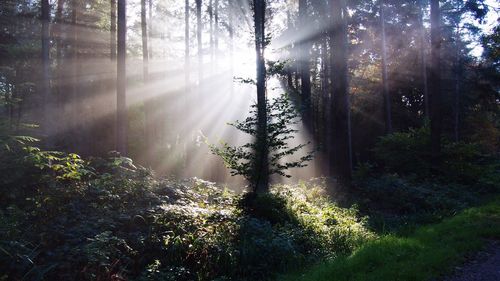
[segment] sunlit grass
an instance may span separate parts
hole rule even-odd
[[[478,250],[484,245],[486,239],[500,239],[500,198],[483,207],[469,209],[454,217],[437,224],[426,226],[418,229],[411,236],[401,237],[389,235],[367,243],[351,255],[337,258],[329,262],[315,267],[305,272],[283,277],[281,281],[293,280],[298,281],[355,280],[372,281],[409,280],[431,280],[451,271],[452,266],[458,264],[463,261],[467,253]]]

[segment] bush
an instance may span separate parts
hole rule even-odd
[[[325,193],[319,185],[275,186],[270,194],[253,197],[238,195],[201,180],[177,181],[155,177],[149,170],[135,165],[131,160],[112,153],[105,159],[97,158],[85,160],[73,155],[20,147],[2,152],[18,165],[20,175],[0,173],[3,188],[11,188],[17,192],[14,196],[1,196],[0,219],[0,251],[7,254],[0,258],[0,277],[4,279],[22,279],[24,275],[31,280],[120,280],[269,280],[274,274],[318,261],[326,257],[350,252],[373,235],[365,228],[365,220],[358,216],[356,209],[343,209],[321,197]],[[7,165],[0,168],[8,169]]]
[[[381,165],[386,173],[396,173],[401,176],[425,180],[432,178],[440,182],[447,183],[451,182],[460,184],[492,189],[491,182],[487,179],[498,178],[499,174],[498,165],[498,161],[495,157],[483,153],[483,149],[480,145],[475,143],[455,142],[450,142],[443,138],[442,159],[441,164],[438,171],[433,171],[431,166],[430,143],[430,132],[429,127],[425,126],[418,129],[412,129],[407,132],[401,133],[396,133],[381,137],[374,149],[376,159]],[[480,182],[483,185],[475,185]]]

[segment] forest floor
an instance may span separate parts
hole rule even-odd
[[[482,251],[471,256],[470,259],[460,266],[456,267],[454,274],[442,281],[491,281],[500,280],[500,241],[490,241],[487,247]]]

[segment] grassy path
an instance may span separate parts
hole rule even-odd
[[[282,277],[280,281],[324,281],[328,280],[335,281],[339,280],[381,281],[402,280],[406,281],[417,280],[424,281],[440,277],[451,272],[452,267],[463,262],[466,254],[481,249],[487,239],[500,239],[500,198],[482,207],[473,208],[466,210],[454,217],[445,220],[440,223],[419,228],[411,235],[406,237],[386,236],[367,243],[351,255],[346,257],[340,257],[330,262],[312,268],[305,272]]]

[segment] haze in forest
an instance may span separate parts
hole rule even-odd
[[[246,1],[207,0],[203,1],[178,1],[130,0],[126,2],[125,21],[126,78],[122,83],[126,93],[127,125],[126,154],[142,165],[153,168],[158,174],[201,178],[240,185],[243,179],[231,177],[222,160],[211,154],[207,143],[217,144],[221,140],[236,145],[247,143],[252,138],[226,124],[248,117],[250,106],[258,101],[255,92],[256,65],[253,3]],[[117,46],[119,18],[115,7],[123,1],[72,1],[68,0],[48,1],[47,24],[37,9],[41,5],[36,1],[9,1],[3,3],[3,36],[6,46],[15,40],[2,62],[2,88],[17,97],[22,95],[23,102],[3,107],[4,114],[10,115],[12,126],[17,128],[21,123],[41,125],[34,133],[46,140],[46,148],[73,151],[85,156],[100,156],[116,149],[117,79]],[[428,116],[429,105],[425,97],[431,85],[430,54],[430,8],[425,1],[393,1],[348,3],[344,11],[348,30],[348,88],[350,104],[350,138],[352,142],[350,168],[371,157],[370,147],[377,136],[421,125]],[[266,40],[265,61],[283,63],[282,71],[268,77],[267,94],[269,101],[287,92],[302,117],[293,144],[308,143],[307,149],[289,158],[302,157],[306,151],[316,151],[314,160],[305,168],[291,170],[295,180],[330,175],[329,146],[329,103],[333,96],[331,88],[336,86],[333,58],[338,48],[328,37],[333,27],[329,1],[268,1],[266,8],[265,31]],[[468,72],[482,62],[483,47],[478,38],[493,31],[498,15],[498,4],[493,1],[444,1],[441,6],[443,76],[442,90],[451,94],[443,109],[446,116],[444,130],[458,139],[468,106],[453,96],[464,96],[468,91]],[[30,53],[40,45],[46,44],[49,63],[45,66],[38,56]],[[17,58],[10,49],[23,46],[27,46]],[[44,79],[48,79],[48,97],[42,96]],[[45,43],[39,41],[45,27],[48,33]],[[38,17],[20,19],[22,13]]]

